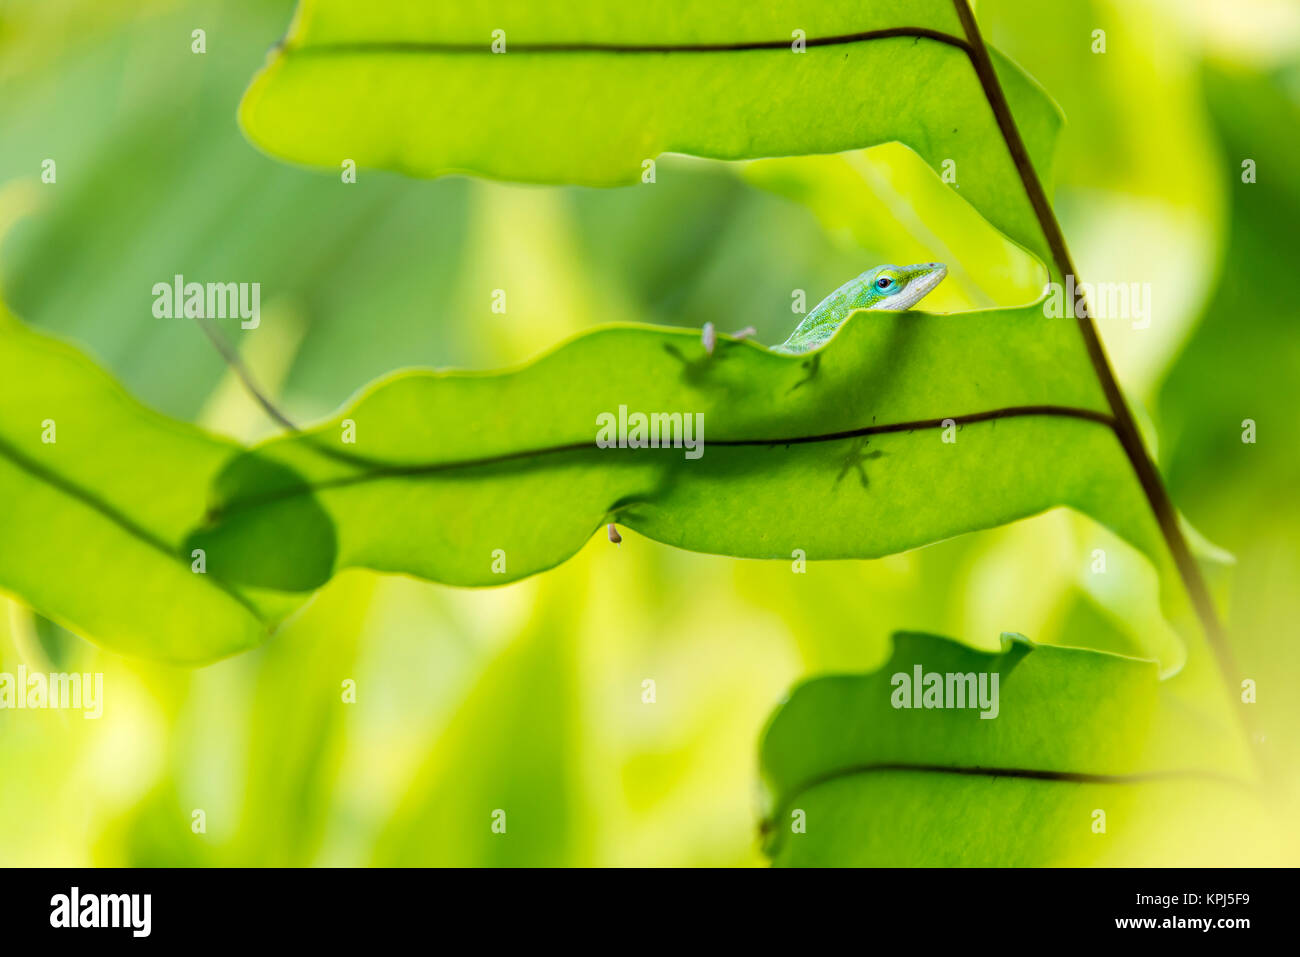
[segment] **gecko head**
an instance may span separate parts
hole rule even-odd
[[[863,274],[863,279],[872,302],[865,308],[887,310],[905,310],[911,307],[937,286],[947,274],[946,264],[938,263],[921,263],[906,266],[882,265]]]

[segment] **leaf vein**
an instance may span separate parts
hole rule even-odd
[[[510,53],[599,53],[628,54],[741,52],[791,49],[791,38],[773,40],[680,44],[589,42],[510,42]],[[421,41],[374,41],[295,45],[286,39],[277,46],[276,51],[285,55],[299,54],[324,56],[363,54],[491,54],[488,44]],[[970,53],[969,43],[963,38],[937,30],[917,27],[896,27],[804,39],[806,48],[841,46],[876,40],[906,37],[931,40],[949,45]]]
[[[73,498],[95,511],[133,537],[183,566],[188,564],[186,558],[164,540],[137,523],[119,509],[50,469],[31,459],[14,446],[0,438],[0,455],[39,481],[51,486],[64,495]],[[228,595],[260,621],[262,616],[249,600],[234,588],[215,577],[205,575],[207,583]]]
[[[511,452],[474,459],[401,465],[381,462],[317,445],[312,446],[314,450],[330,457],[368,466],[368,470],[354,475],[285,487],[264,495],[250,496],[224,506],[214,507],[207,516],[210,522],[235,512],[323,490],[351,486],[388,478],[414,477],[454,470],[496,465],[595,448],[594,440]],[[831,442],[875,435],[941,428],[1017,417],[1046,416],[1072,418],[1098,423],[1113,429],[1113,419],[1108,413],[1070,406],[1032,405],[1003,408],[961,415],[893,423],[877,424],[830,433],[769,438],[711,440],[708,444],[715,447],[774,447]]]

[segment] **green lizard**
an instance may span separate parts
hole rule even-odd
[[[848,281],[827,296],[803,319],[785,342],[772,347],[772,351],[796,355],[814,350],[827,342],[854,310],[906,310],[917,303],[943,280],[947,273],[947,265],[940,263],[919,263],[900,267],[890,264],[877,266]],[[713,354],[717,339],[713,322],[706,322],[702,329],[702,340],[706,353]],[[614,524],[608,524],[609,540],[617,545],[622,540]],[[733,335],[733,339],[743,339],[754,334],[754,327],[748,327]]]
[[[773,351],[794,354],[809,352],[824,345],[855,309],[904,311],[914,305],[941,282],[947,273],[946,265],[939,263],[922,263],[905,266],[879,265],[848,281],[825,298],[803,319],[785,342],[773,347]]]

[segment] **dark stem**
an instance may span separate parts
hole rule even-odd
[[[1177,513],[1140,436],[1139,430],[1125,401],[1087,308],[1076,320],[1093,368],[1113,413],[1112,427],[1132,466],[1149,503],[1229,689],[1234,686],[1238,670],[1205,581],[1178,522]],[[967,0],[953,0],[967,37],[969,56],[1019,174],[1062,279],[1067,276],[1077,276],[1061,230],[1017,128],[1009,106]]]
[[[213,329],[206,324],[205,320],[199,319],[196,323],[221,356],[227,365],[238,377],[246,390],[271,418],[291,432],[296,433],[302,431],[272,401],[265,391],[261,389],[237,352]]]

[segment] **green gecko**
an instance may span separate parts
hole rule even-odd
[[[772,351],[791,354],[802,354],[820,347],[828,341],[854,310],[906,310],[914,305],[939,284],[947,274],[947,266],[940,263],[922,263],[905,266],[881,265],[873,268],[848,281],[825,298],[803,319],[785,342],[773,347]]]
[[[803,319],[785,342],[771,348],[774,353],[801,354],[814,350],[828,341],[854,310],[906,310],[922,299],[946,277],[948,267],[941,263],[920,263],[901,267],[889,264],[877,266],[848,281],[826,297]],[[716,331],[712,322],[706,322],[702,329],[702,343],[707,354],[712,356],[716,343]],[[623,540],[612,522],[608,527],[609,540],[617,545]],[[754,327],[748,327],[734,334],[734,339],[743,339],[754,334]],[[879,451],[865,457],[879,456]]]

